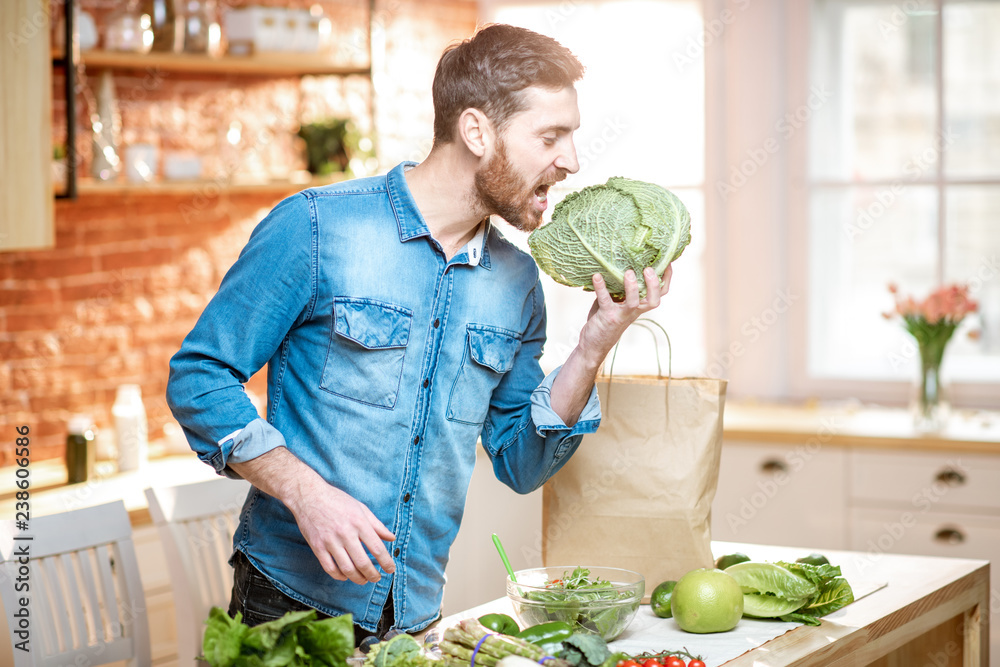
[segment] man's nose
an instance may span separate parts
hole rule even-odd
[[[574,142],[571,140],[566,143],[565,148],[555,162],[555,166],[571,174],[579,171],[579,163]]]

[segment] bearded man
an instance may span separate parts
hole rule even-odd
[[[525,232],[540,226],[550,186],[579,169],[572,136],[580,123],[575,87],[584,69],[571,52],[549,37],[507,25],[491,25],[442,54],[433,82],[434,144],[421,164],[403,163],[384,175],[305,190],[279,203],[259,225],[171,363],[167,400],[198,456],[222,475],[245,478],[252,483],[233,541],[234,585],[230,609],[252,625],[311,607],[324,615],[352,614],[357,642],[376,640],[391,632],[417,632],[439,618],[448,552],[459,529],[480,437],[498,479],[520,494],[536,490],[569,459],[583,436],[597,429],[601,416],[594,383],[601,363],[627,326],[659,303],[671,275],[644,271],[646,298],[640,299],[636,275],[627,274],[625,300],[612,300],[599,273],[592,278],[596,299],[576,346],[561,367],[546,376],[538,365],[545,339],[544,295],[533,258],[506,241],[489,217],[495,215]],[[241,385],[268,364],[267,417],[260,419]]]

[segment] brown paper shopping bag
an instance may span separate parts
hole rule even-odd
[[[678,579],[691,568],[712,567],[710,512],[717,485],[721,448],[726,381],[717,379],[659,377],[647,376],[613,376],[610,372],[596,380],[604,417],[597,432],[586,436],[568,463],[543,486],[543,561],[546,566],[603,566],[623,568],[643,573],[646,581],[646,599],[659,582]]]

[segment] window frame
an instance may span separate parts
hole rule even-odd
[[[842,399],[846,397],[888,405],[904,405],[909,402],[913,381],[815,377],[808,373],[810,292],[809,272],[810,230],[810,201],[814,188],[889,187],[899,182],[897,178],[853,179],[812,178],[810,171],[810,149],[807,131],[792,138],[789,147],[790,173],[802,175],[789,183],[786,203],[789,216],[789,275],[792,283],[804,295],[805,305],[795,312],[790,322],[789,397],[795,399]],[[785,73],[790,107],[793,100],[802,98],[810,88],[813,57],[813,0],[785,4],[789,54]],[[947,224],[947,189],[952,186],[981,185],[1000,186],[1000,178],[948,177],[946,173],[947,151],[941,151],[936,167],[909,184],[934,188],[938,198],[937,221],[937,261],[935,283],[944,283]],[[951,403],[959,408],[986,408],[1000,404],[1000,382],[949,381]],[[935,130],[938,136],[946,130],[943,42],[944,32],[943,12],[946,0],[932,0],[937,14],[934,31],[937,57],[934,66],[936,118]],[[877,4],[880,0],[859,0],[858,4]],[[896,4],[891,0],[883,0],[886,5]]]

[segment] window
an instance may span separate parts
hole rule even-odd
[[[615,1],[559,0],[551,2],[481,2],[484,21],[516,24],[553,37],[575,53],[588,70],[578,86],[582,125],[575,138],[581,168],[550,194],[550,208],[569,192],[606,181],[609,176],[623,176],[657,183],[673,191],[687,205],[692,217],[692,243],[678,261],[669,296],[670,304],[650,314],[671,333],[674,374],[700,373],[705,364],[705,305],[703,262],[705,245],[704,198],[705,112],[703,27],[700,2],[688,0],[621,0]],[[548,369],[563,361],[576,342],[594,297],[590,293],[557,284],[543,275],[549,319],[549,338],[543,363]],[[625,333],[614,363],[614,373],[657,373],[656,360],[649,333],[639,329]],[[525,237],[506,227],[503,234],[527,250]]]
[[[958,331],[946,356],[947,376],[955,383],[996,383],[1000,375],[1000,41],[1000,3],[992,1],[908,0],[901,2],[814,0],[812,8],[810,85],[829,90],[828,101],[816,112],[809,134],[809,199],[807,376],[821,380],[908,380],[913,376],[917,352],[901,326],[889,326],[879,315],[893,306],[886,285],[895,281],[903,292],[922,296],[941,283],[968,282],[981,308],[980,316]],[[982,330],[978,341],[963,335],[969,327]]]

